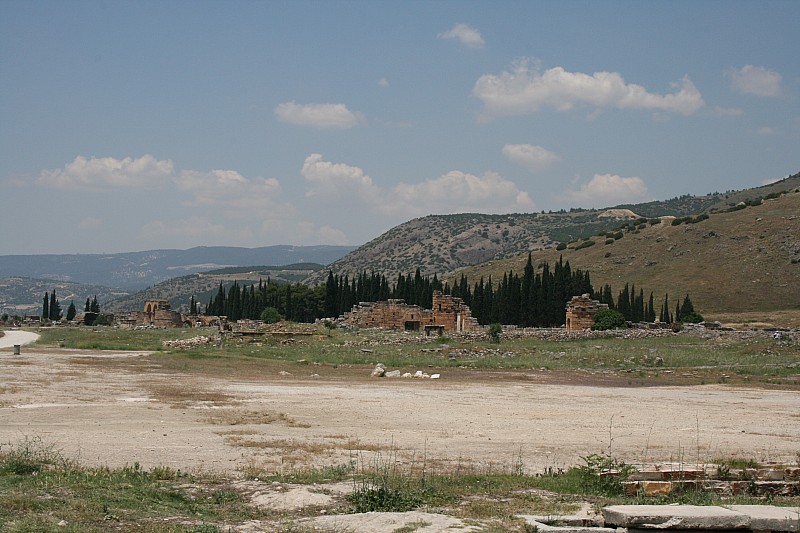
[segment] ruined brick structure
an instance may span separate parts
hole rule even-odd
[[[353,307],[351,311],[344,315],[344,323],[366,328],[383,328],[442,333],[443,332],[471,332],[480,330],[480,326],[475,318],[471,314],[470,308],[459,298],[445,295],[440,291],[433,291],[433,309],[425,309],[415,305],[407,305],[403,299],[394,299],[378,302],[363,302]]]
[[[592,300],[589,294],[584,294],[580,296],[574,296],[568,303],[566,309],[566,331],[577,331],[590,330],[594,322],[594,316],[598,310],[608,308],[608,304],[602,304],[596,300]]]
[[[126,322],[137,325],[151,325],[157,327],[180,327],[184,324],[181,313],[172,310],[169,301],[165,300],[151,300],[145,302],[143,311],[131,313]]]

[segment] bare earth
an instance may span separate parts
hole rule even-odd
[[[720,385],[676,387],[622,388],[553,384],[540,374],[533,380],[522,374],[495,380],[448,379],[446,374],[439,380],[368,379],[369,369],[350,369],[337,376],[311,365],[294,367],[291,375],[198,375],[163,370],[155,359],[142,352],[93,352],[23,346],[22,355],[14,356],[9,348],[0,349],[0,444],[37,436],[84,464],[116,467],[138,463],[143,467],[166,466],[183,470],[205,470],[237,475],[247,468],[259,468],[269,472],[284,471],[303,465],[331,465],[368,460],[376,454],[435,466],[441,462],[486,463],[508,466],[522,462],[527,472],[575,465],[588,453],[607,453],[629,462],[674,460],[692,462],[737,455],[760,460],[794,461],[800,449],[800,395],[792,391],[732,388]]]

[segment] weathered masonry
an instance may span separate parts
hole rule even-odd
[[[574,296],[568,303],[566,309],[566,331],[581,331],[591,329],[594,323],[594,315],[601,309],[607,309],[608,305],[592,299],[589,294],[584,294],[580,296]]]
[[[419,306],[406,304],[403,299],[394,299],[378,302],[363,302],[353,307],[351,311],[344,315],[344,323],[365,328],[378,328],[401,329],[411,331],[423,331],[427,334],[449,332],[473,332],[482,329],[476,319],[472,317],[470,308],[459,298],[444,294],[440,291],[433,291],[432,309],[425,309]]]

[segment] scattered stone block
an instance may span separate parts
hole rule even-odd
[[[647,505],[620,505],[607,507],[602,510],[606,526],[622,527],[644,529],[684,529],[717,530],[746,529],[750,524],[750,518],[745,514],[720,507],[712,506],[672,505],[667,506]]]
[[[401,371],[399,370],[395,370],[391,371],[385,372],[384,377],[389,378],[393,378],[400,377],[401,375]]]
[[[376,365],[371,374],[371,377],[384,377],[384,376],[386,372],[385,366],[380,363]]]
[[[733,505],[728,507],[730,510],[744,514],[750,517],[750,530],[755,531],[794,532],[800,531],[800,507],[783,507],[755,505]]]
[[[673,484],[668,481],[643,481],[639,483],[639,490],[647,496],[656,496],[669,494],[673,489]]]

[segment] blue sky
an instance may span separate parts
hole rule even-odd
[[[305,1],[279,2],[89,1],[0,1],[0,196],[3,207],[0,254],[101,253],[206,245],[259,246],[278,244],[362,244],[400,223],[419,216],[463,212],[507,213],[604,206],[756,186],[800,171],[800,2],[712,1],[635,2]]]

